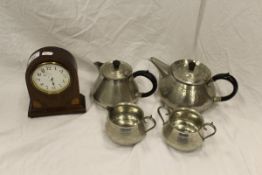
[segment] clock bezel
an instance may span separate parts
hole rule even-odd
[[[65,91],[71,84],[71,75],[69,70],[59,63],[58,63],[54,61],[49,61],[47,62],[43,62],[38,65],[34,70],[33,72],[32,70],[31,78],[31,82],[34,87],[39,91],[45,94],[50,95],[56,95],[61,93]],[[56,91],[53,91],[51,92],[43,89],[38,86],[33,79],[33,75],[36,70],[44,65],[50,65],[48,64],[57,65],[61,67],[66,70],[69,75],[69,83],[64,87],[63,88]]]

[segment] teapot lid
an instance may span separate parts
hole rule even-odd
[[[173,75],[177,80],[187,84],[194,85],[199,85],[204,83],[210,80],[211,78],[211,72],[208,68],[208,67],[203,64],[199,61],[187,59],[183,59],[185,60],[179,60],[175,62],[171,65],[171,70]]]
[[[111,62],[107,62],[103,64],[100,70],[103,76],[109,79],[117,80],[122,79],[129,77],[132,73],[132,69],[130,65],[125,62],[117,60],[115,60]]]

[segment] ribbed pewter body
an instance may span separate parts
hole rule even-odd
[[[175,109],[179,107],[188,107],[196,109],[196,110],[201,112],[207,110],[212,104],[215,100],[216,95],[215,92],[214,84],[215,83],[211,82],[207,84],[197,85],[190,85],[180,82],[173,77],[171,76],[165,76],[167,77],[160,78],[159,81],[159,93],[161,97],[162,102],[168,106],[173,108]]]
[[[93,95],[94,99],[97,103],[103,107],[111,107],[120,102],[129,102],[136,103],[140,95],[138,88],[135,82],[133,77],[125,78],[127,79],[117,80],[112,80],[108,79],[102,75],[99,75],[99,76],[96,82],[95,87],[97,87]]]

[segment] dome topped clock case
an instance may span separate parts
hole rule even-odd
[[[36,117],[54,115],[63,114],[78,113],[82,113],[86,112],[85,102],[85,98],[79,91],[79,84],[77,70],[77,65],[75,59],[71,53],[61,48],[55,47],[45,47],[36,51],[30,56],[26,72],[26,83],[28,90],[30,98],[30,102],[28,114],[29,117]]]

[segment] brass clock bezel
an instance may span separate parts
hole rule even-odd
[[[48,95],[55,95],[60,94],[66,90],[71,84],[71,78],[70,71],[60,64],[56,62],[44,62],[40,64],[39,64],[32,73],[31,76],[31,82],[35,88],[39,91]],[[51,92],[47,90],[42,89],[39,85],[37,85],[33,79],[33,75],[35,71],[36,70],[40,67],[42,67],[44,65],[49,65],[47,64],[57,65],[64,68],[67,72],[69,75],[69,83],[64,87],[63,88],[56,91],[53,91]]]

